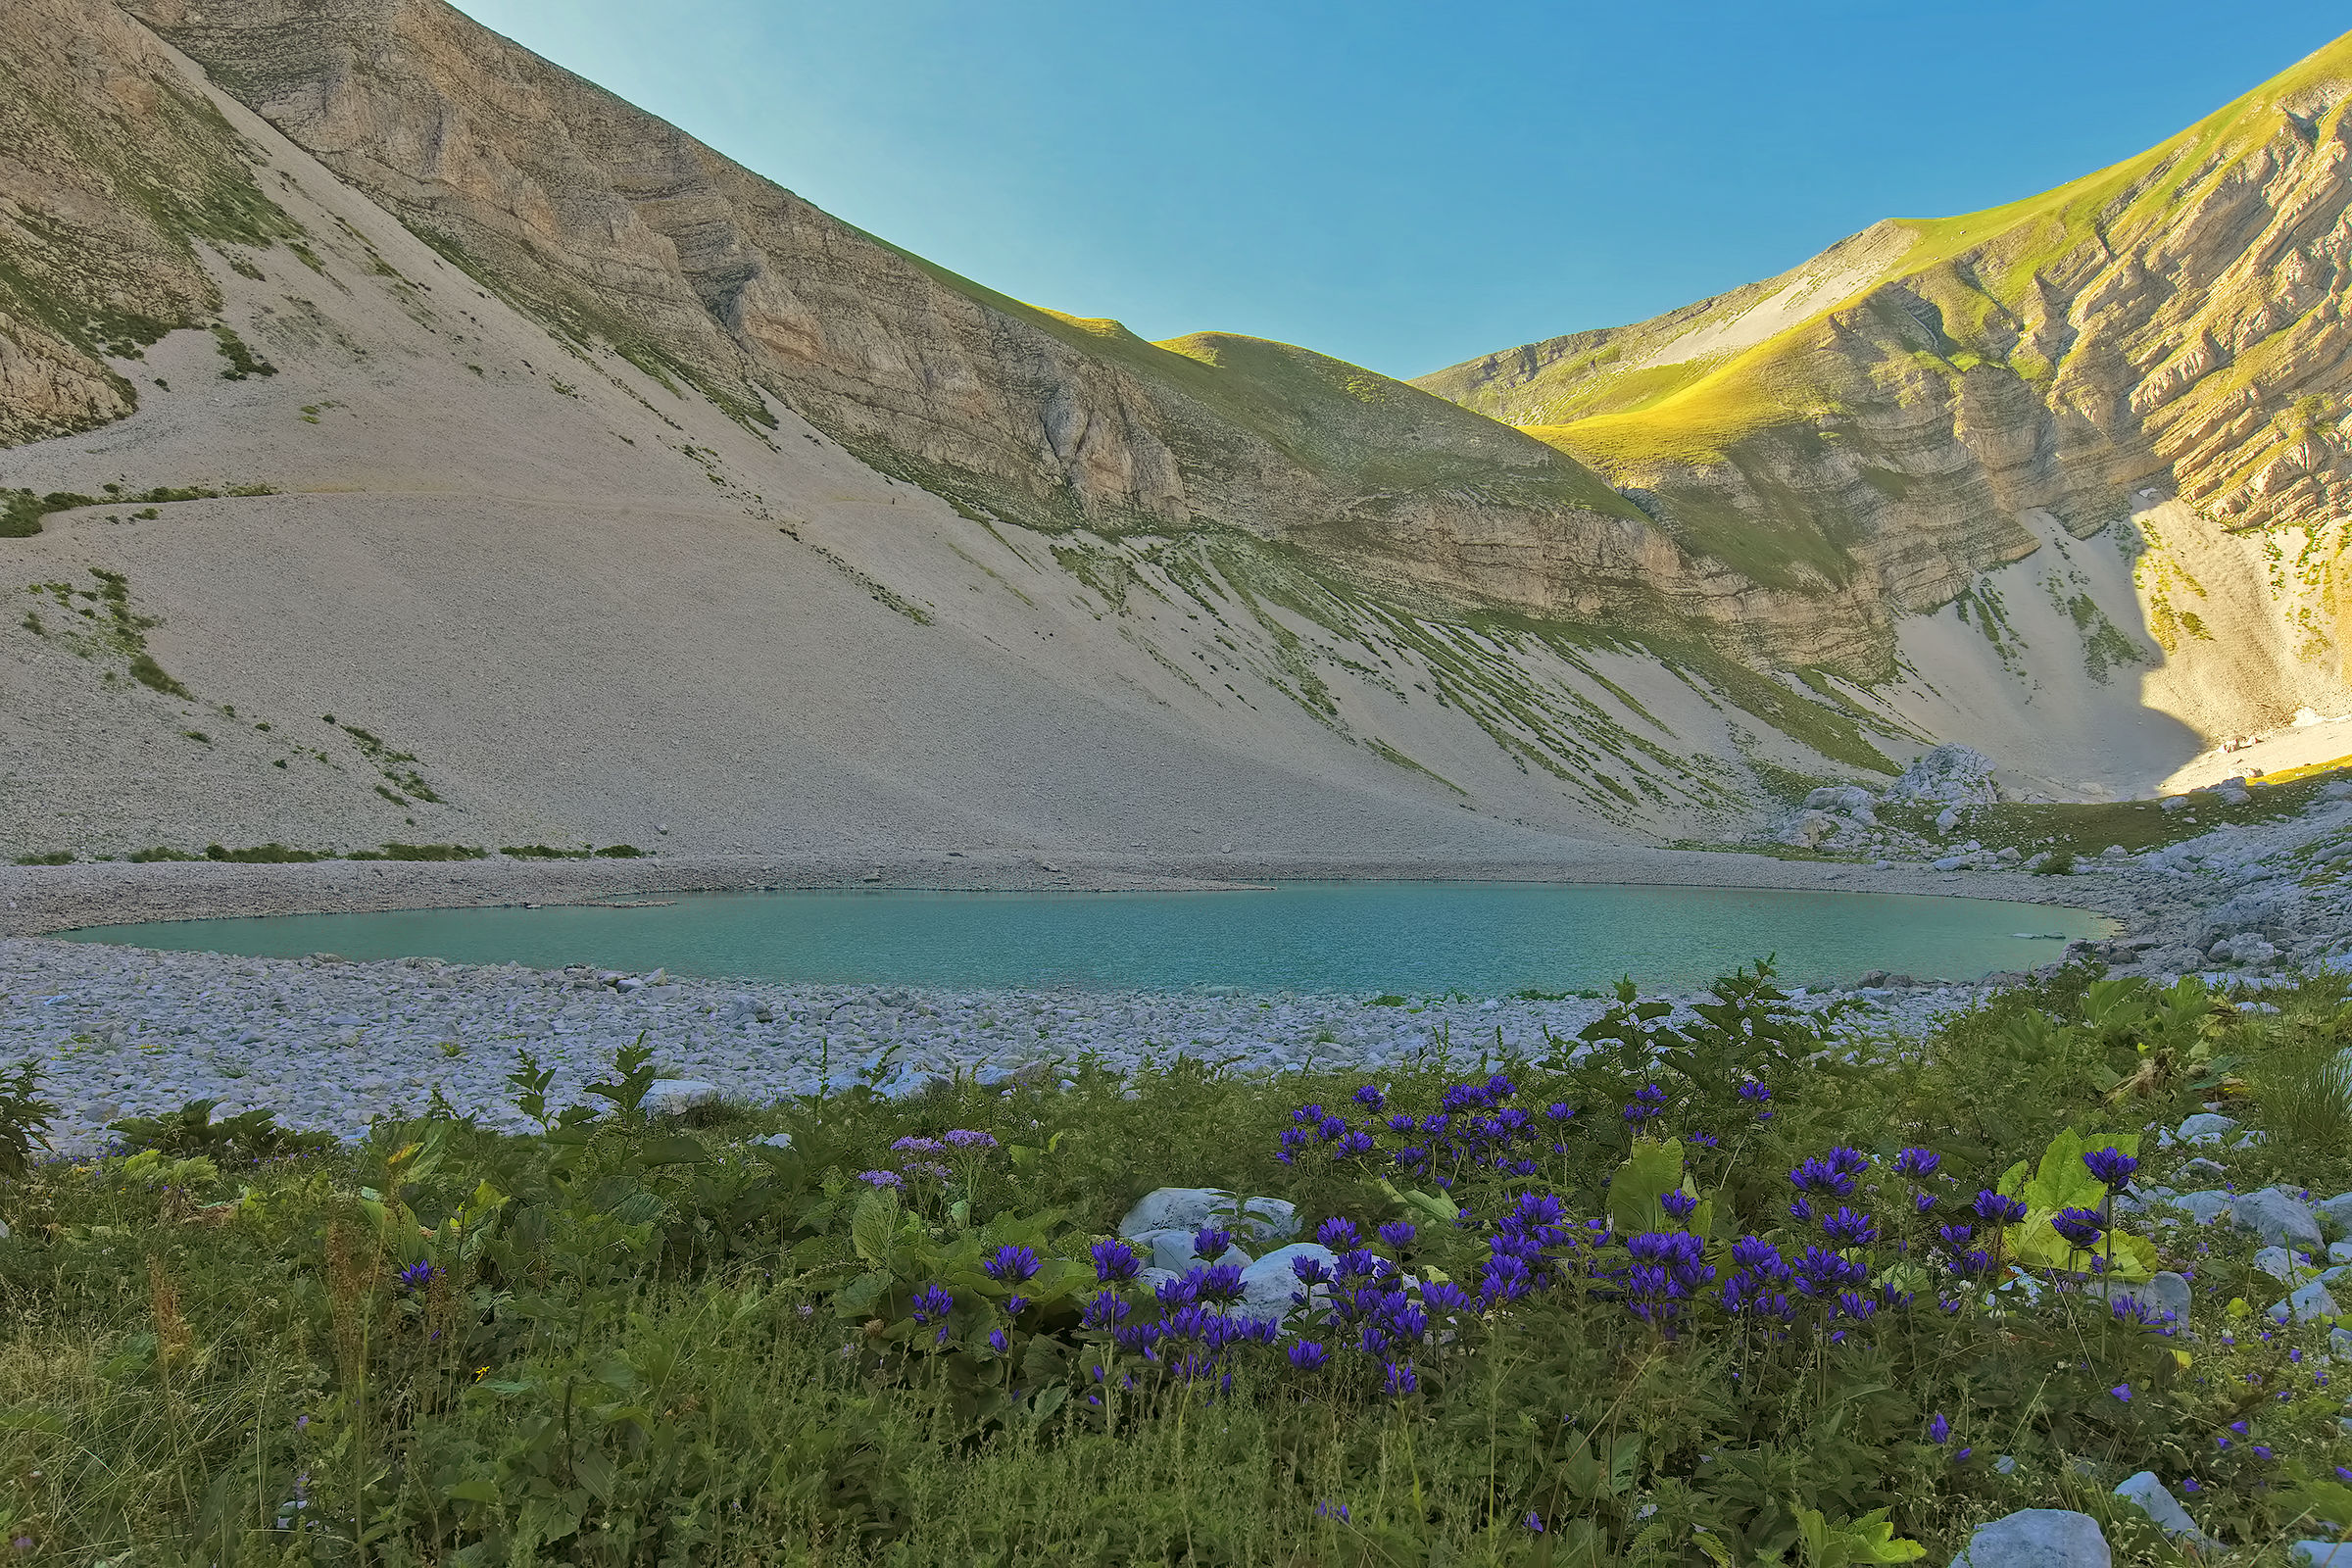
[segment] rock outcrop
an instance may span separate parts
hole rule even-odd
[[[87,428],[127,416],[138,400],[133,384],[106,361],[135,356],[172,328],[197,324],[219,306],[219,292],[197,257],[199,245],[268,243],[292,231],[255,180],[238,138],[153,35],[106,0],[19,0],[0,28],[0,447]]]

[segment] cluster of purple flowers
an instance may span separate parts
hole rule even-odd
[[[1336,1216],[1319,1226],[1317,1240],[1336,1255],[1331,1267],[1310,1253],[1295,1256],[1291,1265],[1299,1287],[1291,1299],[1351,1348],[1380,1364],[1383,1392],[1399,1396],[1417,1391],[1420,1377],[1412,1359],[1431,1331],[1430,1311],[1462,1312],[1474,1306],[1468,1295],[1447,1281],[1422,1282],[1417,1299],[1391,1259],[1360,1244],[1355,1224]],[[1298,1370],[1318,1372],[1331,1366],[1331,1349],[1320,1340],[1300,1340],[1290,1348],[1289,1360]],[[1405,1221],[1381,1226],[1381,1240],[1400,1250],[1415,1238],[1416,1228]]]
[[[1280,1134],[1277,1159],[1284,1164],[1294,1163],[1298,1154],[1315,1147],[1324,1148],[1332,1157],[1352,1157],[1370,1153],[1375,1146],[1375,1136],[1367,1130],[1351,1129],[1345,1116],[1328,1111],[1319,1103],[1308,1103],[1293,1111],[1293,1125]],[[1378,1101],[1379,1092],[1371,1086],[1365,1086]],[[1361,1101],[1364,1091],[1359,1089],[1357,1098]]]
[[[1482,1307],[1489,1308],[1552,1285],[1554,1262],[1558,1255],[1575,1244],[1559,1199],[1550,1193],[1521,1192],[1494,1223],[1488,1240],[1489,1255],[1482,1266],[1479,1295]]]
[[[1717,1269],[1703,1262],[1703,1239],[1684,1231],[1640,1233],[1626,1238],[1625,1245],[1631,1262],[1625,1273],[1626,1305],[1635,1316],[1649,1322],[1664,1324],[1678,1315],[1696,1291],[1715,1280]]]
[[[1786,1292],[1793,1273],[1778,1248],[1761,1238],[1747,1235],[1735,1242],[1732,1251],[1737,1268],[1724,1285],[1719,1297],[1725,1308],[1735,1314],[1788,1321],[1793,1316],[1793,1306]]]
[[[1540,1168],[1532,1155],[1547,1143],[1552,1153],[1565,1152],[1557,1131],[1576,1111],[1565,1103],[1553,1103],[1541,1112],[1550,1131],[1526,1110],[1510,1103],[1518,1089],[1508,1077],[1497,1073],[1484,1083],[1451,1085],[1442,1096],[1439,1108],[1423,1118],[1389,1109],[1385,1095],[1373,1084],[1357,1089],[1352,1098],[1367,1115],[1352,1128],[1346,1118],[1313,1102],[1293,1111],[1293,1124],[1279,1135],[1278,1161],[1292,1165],[1303,1154],[1319,1151],[1334,1158],[1363,1157],[1375,1153],[1381,1132],[1411,1141],[1393,1151],[1394,1163],[1404,1173],[1428,1178],[1441,1188],[1450,1189],[1464,1168],[1490,1169],[1511,1176],[1534,1176]]]
[[[937,1139],[923,1136],[901,1137],[891,1145],[891,1152],[901,1156],[897,1169],[873,1169],[859,1172],[858,1179],[876,1189],[905,1190],[908,1177],[946,1182],[952,1179],[955,1172],[939,1157],[956,1152],[984,1152],[1000,1148],[999,1141],[988,1132],[970,1129],[951,1129]]]

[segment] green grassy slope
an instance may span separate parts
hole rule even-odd
[[[1220,424],[1255,435],[1293,461],[1348,489],[1393,493],[1473,488],[1493,500],[1568,506],[1636,520],[1642,514],[1581,462],[1533,436],[1412,385],[1297,346],[1235,334],[1199,332],[1157,343],[1145,340],[1114,319],[1083,318],[1018,301],[877,238],[939,282],[999,313],[1041,328],[1069,347],[1143,378],[1153,391],[1193,416],[1185,422],[1207,434]]]

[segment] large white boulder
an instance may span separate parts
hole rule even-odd
[[[2095,1519],[2085,1514],[2069,1510],[2034,1508],[2018,1511],[1977,1528],[1966,1547],[1952,1560],[1951,1568],[2111,1568],[2111,1551]]]

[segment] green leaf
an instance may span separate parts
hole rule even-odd
[[[893,1282],[893,1277],[888,1271],[877,1269],[861,1273],[837,1291],[834,1296],[835,1307],[846,1315],[865,1312],[888,1292]]]
[[[499,1488],[494,1481],[486,1478],[469,1478],[452,1484],[444,1489],[444,1495],[453,1500],[484,1504],[496,1503],[500,1497]]]
[[[1031,1400],[1031,1416],[1034,1421],[1041,1423],[1051,1417],[1067,1399],[1069,1389],[1066,1384],[1056,1384],[1043,1391]]]
[[[887,1189],[874,1189],[860,1198],[853,1214],[851,1232],[852,1243],[859,1257],[872,1264],[881,1265],[886,1261],[893,1237],[898,1228],[901,1210],[897,1194]]]
[[[1621,1164],[1609,1184],[1608,1213],[1620,1235],[1665,1229],[1668,1219],[1659,1201],[1663,1195],[1681,1188],[1684,1175],[1684,1152],[1680,1140],[1658,1141],[1638,1138],[1627,1160]]]
[[[713,1157],[705,1146],[693,1138],[681,1135],[649,1139],[638,1152],[639,1163],[648,1167],[668,1165],[710,1163]]]

